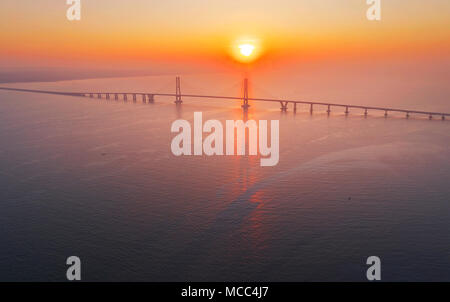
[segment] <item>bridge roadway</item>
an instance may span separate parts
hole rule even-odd
[[[25,92],[51,94],[82,97],[101,98],[104,96],[108,99],[113,95],[116,101],[121,94],[126,101],[128,96],[132,96],[134,101],[136,101],[138,95],[142,96],[143,103],[147,98],[149,102],[153,102],[155,96],[169,97],[182,98],[203,98],[212,99],[235,100],[243,101],[242,97],[208,95],[187,94],[169,93],[128,92],[64,92],[40,90],[0,87],[0,89],[5,90]],[[247,101],[268,102],[277,102],[281,104],[281,111],[287,111],[289,103],[292,103],[296,112],[297,104],[305,104],[310,106],[310,112],[313,113],[314,105],[327,107],[327,113],[330,113],[332,107],[338,107],[345,108],[345,114],[349,114],[349,109],[359,109],[364,110],[364,115],[367,115],[369,110],[383,111],[385,116],[387,117],[389,112],[396,112],[405,113],[407,118],[412,114],[426,115],[431,119],[435,116],[439,116],[444,121],[450,114],[450,113],[434,112],[414,110],[393,108],[356,105],[321,102],[281,99],[261,98],[254,98],[248,97]]]

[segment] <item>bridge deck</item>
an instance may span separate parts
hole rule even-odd
[[[242,97],[225,96],[207,95],[185,94],[159,93],[139,92],[64,92],[40,90],[27,89],[0,87],[0,89],[5,90],[36,93],[40,93],[84,97],[91,95],[141,95],[148,95],[170,97],[176,97],[178,96],[190,98],[204,98],[213,99],[236,100],[242,100]],[[306,101],[283,99],[259,98],[253,98],[249,97],[248,100],[252,101],[271,102],[275,102],[288,104],[288,103],[297,104],[317,105],[331,107],[343,107],[349,109],[377,110],[386,112],[398,112],[410,114],[422,114],[430,116],[441,116],[443,117],[450,116],[450,113],[434,112],[416,110],[382,107],[367,106],[359,105],[345,104],[321,102],[310,101]]]

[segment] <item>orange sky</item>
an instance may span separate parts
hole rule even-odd
[[[371,22],[366,19],[366,0],[279,0],[275,1],[265,0],[168,0],[102,1],[82,0],[82,10],[81,21],[67,21],[66,16],[66,0],[19,1],[13,0],[2,0],[0,6],[0,66],[12,68],[16,66],[117,66],[158,66],[162,69],[167,62],[181,62],[226,65],[231,63],[230,50],[236,40],[243,38],[258,39],[264,54],[262,61],[269,60],[283,62],[291,60],[309,60],[326,57],[330,58],[360,56],[401,57],[410,55],[441,56],[449,57],[450,51],[450,0],[396,0],[382,1],[382,22]]]

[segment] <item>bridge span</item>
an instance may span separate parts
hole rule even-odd
[[[347,116],[350,112],[350,109],[358,109],[364,111],[364,116],[367,116],[369,111],[379,111],[383,112],[385,117],[388,117],[388,113],[392,112],[403,113],[407,119],[413,114],[422,115],[427,116],[430,120],[434,117],[439,117],[443,120],[450,116],[450,113],[437,112],[381,107],[323,102],[308,101],[284,99],[260,98],[249,97],[248,92],[248,80],[244,79],[244,93],[243,97],[231,96],[205,95],[195,94],[181,94],[181,81],[180,77],[176,77],[176,93],[160,93],[138,92],[122,92],[118,91],[110,92],[101,91],[91,92],[65,92],[41,90],[14,88],[4,87],[0,87],[1,90],[6,90],[23,92],[38,93],[61,95],[102,99],[101,98],[128,101],[128,96],[136,103],[139,97],[143,103],[153,103],[156,96],[165,97],[174,97],[176,106],[183,103],[182,98],[216,99],[242,101],[242,106],[243,110],[248,110],[250,106],[248,101],[263,102],[274,102],[279,103],[281,107],[281,111],[286,112],[290,103],[296,113],[298,104],[309,105],[309,111],[311,114],[319,107],[326,109],[327,114],[330,114],[334,108],[338,108],[345,109],[344,112]]]

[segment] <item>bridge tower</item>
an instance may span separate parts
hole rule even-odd
[[[181,94],[181,81],[179,76],[177,77],[176,78],[176,97],[175,104],[177,104],[177,105],[182,103]]]
[[[249,99],[248,90],[248,80],[246,77],[244,80],[244,88],[243,101],[243,105],[241,106],[245,112],[246,111],[247,111],[250,106],[248,103],[248,97]]]

